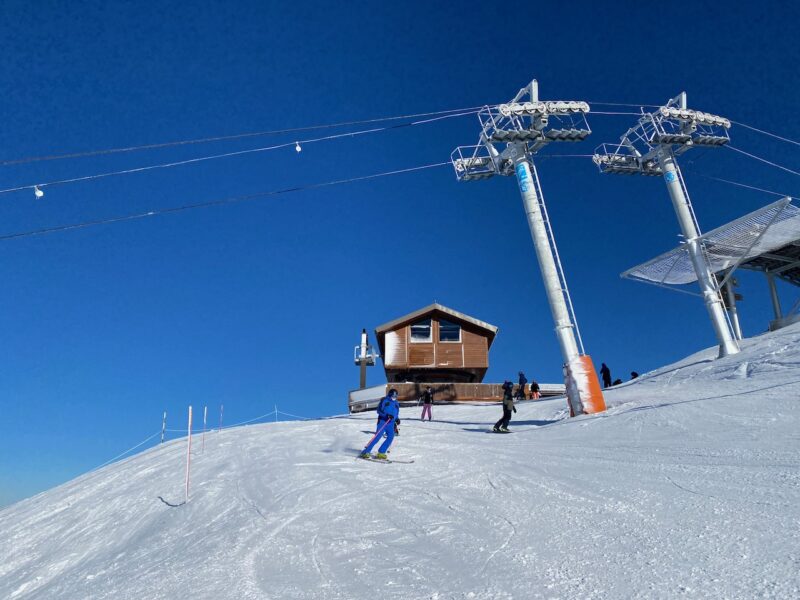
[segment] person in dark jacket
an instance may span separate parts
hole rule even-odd
[[[428,385],[422,395],[421,399],[423,404],[422,414],[420,420],[424,421],[427,412],[429,422],[432,418],[431,412],[432,400],[433,392],[431,387]]]
[[[604,388],[608,388],[611,384],[612,378],[611,380],[611,375],[610,370],[606,364],[602,363],[600,371],[602,377],[603,383]]]
[[[511,419],[512,411],[516,413],[516,409],[514,406],[514,402],[512,394],[513,385],[510,381],[506,380],[503,385],[502,388],[504,392],[503,401],[503,417],[493,426],[493,431],[497,433],[509,433],[508,426]]]
[[[638,372],[634,371],[632,371],[631,374],[631,380],[638,378],[639,376]]]
[[[533,379],[530,385],[531,395],[531,400],[537,400],[541,397],[539,384]]]
[[[382,434],[385,433],[386,437],[374,458],[385,460],[387,459],[386,452],[391,445],[395,436],[395,431],[393,424],[399,423],[399,410],[398,393],[396,389],[391,389],[388,395],[381,400],[378,406],[378,426],[375,434],[359,456],[368,459],[373,448],[382,438]]]
[[[519,376],[518,381],[518,388],[517,392],[516,397],[520,399],[525,399],[525,386],[527,383],[527,379],[522,371],[519,371],[518,376]]]

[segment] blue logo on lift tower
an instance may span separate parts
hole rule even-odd
[[[676,173],[673,171],[667,171],[664,176],[666,181],[670,183],[676,181],[677,179]]]
[[[529,180],[527,171],[525,167],[524,163],[519,163],[516,168],[516,172],[518,179],[520,188],[523,193],[528,191],[529,187]]]

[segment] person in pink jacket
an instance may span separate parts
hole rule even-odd
[[[432,404],[432,400],[433,392],[430,386],[428,386],[423,393],[421,397],[423,407],[421,416],[421,420],[424,421],[427,412],[429,422],[432,418],[431,411]]]

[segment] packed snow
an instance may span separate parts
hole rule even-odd
[[[710,349],[606,392],[607,413],[568,419],[564,399],[520,403],[507,436],[488,432],[502,410],[497,406],[433,406],[434,422],[419,422],[419,408],[403,408],[401,428],[389,457],[415,459],[413,464],[378,464],[353,458],[374,432],[375,412],[329,419],[242,427],[206,435],[204,452],[194,438],[190,501],[183,505],[186,440],[172,441],[0,510],[0,597],[12,599],[299,599],[782,598],[800,598],[800,325],[745,341],[743,353],[715,361],[716,349]]]

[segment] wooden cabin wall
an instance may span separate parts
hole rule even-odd
[[[386,332],[385,337],[384,364],[386,368],[395,369],[426,367],[484,369],[488,368],[488,337],[468,324],[461,323],[461,342],[439,342],[439,318],[433,317],[432,342],[411,342],[410,323],[400,327],[393,331]]]
[[[403,367],[407,366],[409,358],[408,354],[407,333],[403,327],[399,330],[386,332],[384,344],[384,363],[385,367],[390,368]]]

